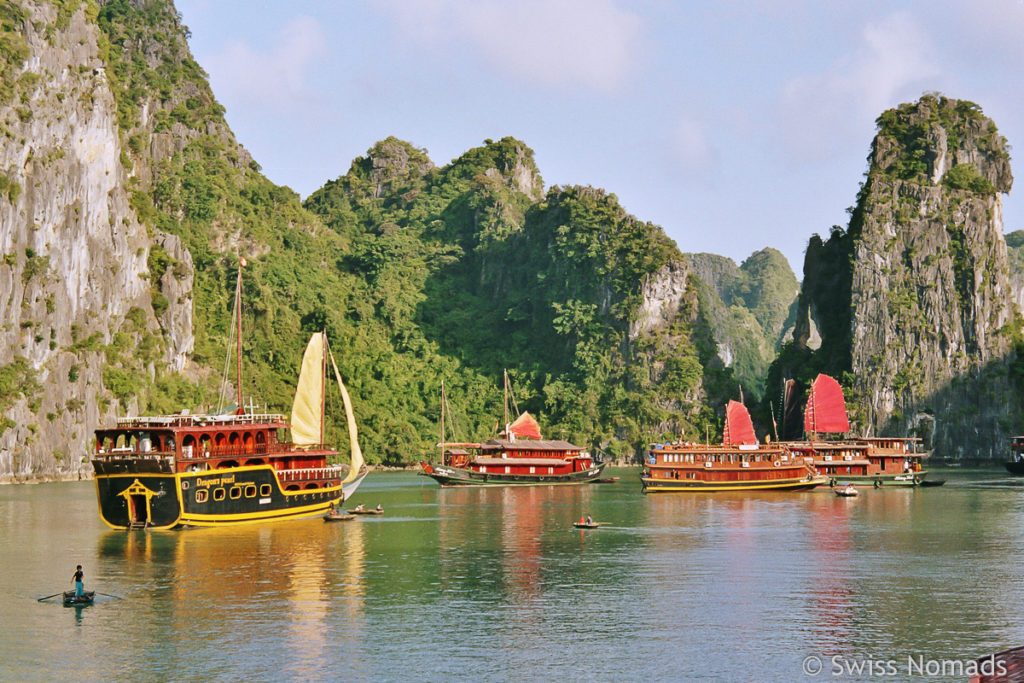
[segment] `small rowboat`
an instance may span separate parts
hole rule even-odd
[[[608,477],[596,479],[593,483],[614,483],[619,481],[620,477],[616,476]]]
[[[324,522],[331,522],[348,521],[356,518],[354,515],[337,513],[329,513],[323,517]]]
[[[918,486],[923,487],[936,487],[944,485],[947,481],[943,479],[937,480],[927,479],[919,481]]]
[[[94,600],[95,591],[86,591],[83,596],[76,596],[74,591],[65,591],[63,594],[63,606],[85,606],[93,604]]]
[[[347,510],[350,515],[367,515],[382,514],[384,509],[362,509],[356,508]]]
[[[600,527],[600,523],[594,522],[586,523],[588,522],[574,522],[573,525],[574,527],[584,529],[595,529]]]
[[[853,484],[845,484],[839,486],[834,489],[836,495],[842,497],[854,497],[858,495],[858,492],[856,488]]]

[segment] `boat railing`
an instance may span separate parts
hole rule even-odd
[[[272,453],[276,454],[282,451],[278,449],[271,451],[267,444],[256,444],[247,446],[243,445],[225,447],[221,446],[202,450],[198,450],[193,447],[187,446],[182,449],[181,458],[185,460],[204,459],[215,459],[263,456]]]
[[[341,466],[337,465],[318,468],[300,468],[277,471],[277,475],[282,482],[302,481],[339,478],[343,471]]]
[[[217,426],[239,424],[287,423],[284,414],[269,413],[213,415],[199,414],[194,415],[188,414],[157,416],[144,416],[117,418],[116,423],[118,428],[139,427],[196,426]]]

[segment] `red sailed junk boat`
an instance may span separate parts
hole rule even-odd
[[[809,440],[802,442],[788,442],[788,446],[796,454],[812,458],[817,470],[829,478],[829,484],[848,483],[860,486],[918,486],[928,476],[920,462],[930,454],[916,451],[921,440],[916,438],[875,437],[830,441],[818,440],[818,434],[845,434],[850,428],[841,386],[835,379],[820,373],[812,384],[804,416],[804,428]]]
[[[768,490],[803,490],[815,488],[828,480],[818,475],[809,458],[797,457],[784,445],[760,445],[756,438],[748,411],[742,403],[730,401],[727,407],[723,445],[690,444],[686,443],[656,444],[651,448],[641,479],[645,493],[671,492],[701,492]]]
[[[444,442],[444,419],[446,400],[442,385],[442,442],[438,444],[442,451],[442,464],[421,463],[421,474],[432,478],[443,486],[520,486],[527,485],[584,484],[597,481],[605,463],[595,463],[590,453],[583,448],[563,440],[543,440],[537,421],[527,412],[521,413],[497,438],[482,442]],[[506,397],[508,393],[508,379],[506,373]]]

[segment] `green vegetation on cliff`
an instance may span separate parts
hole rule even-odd
[[[236,253],[250,261],[243,275],[244,391],[278,410],[288,410],[302,348],[310,332],[326,328],[343,376],[355,398],[364,450],[371,462],[408,462],[430,456],[437,437],[438,389],[445,379],[462,438],[489,437],[501,412],[500,375],[508,368],[522,409],[537,413],[548,437],[570,439],[629,456],[649,440],[717,428],[716,417],[701,401],[718,405],[731,373],[714,361],[714,344],[695,299],[667,328],[630,338],[629,330],[641,300],[641,282],[681,256],[659,228],[627,215],[612,194],[586,187],[553,188],[545,194],[529,148],[512,138],[486,142],[443,168],[434,167],[424,151],[392,137],[376,144],[343,176],[326,184],[302,205],[294,191],[271,184],[232,137],[201,70],[189,56],[180,19],[168,4],[112,1],[99,10],[127,162],[139,170],[134,205],[150,228],[179,235],[194,258],[194,364],[209,371],[221,367],[229,340]],[[132,372],[124,354],[103,374],[106,385],[123,401],[126,387],[144,383],[140,410],[176,409],[174,401],[216,402],[215,390],[160,371],[150,384]],[[152,282],[172,264],[156,249],[149,258]],[[329,423],[330,440],[344,445],[342,420]],[[154,311],[163,304],[155,291]]]

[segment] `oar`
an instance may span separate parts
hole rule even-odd
[[[100,592],[95,592],[96,595],[100,595],[117,599],[124,599],[119,596],[104,593]]]
[[[63,591],[56,594],[50,595],[42,598],[38,598],[37,601],[44,601],[57,596],[63,594]]]

